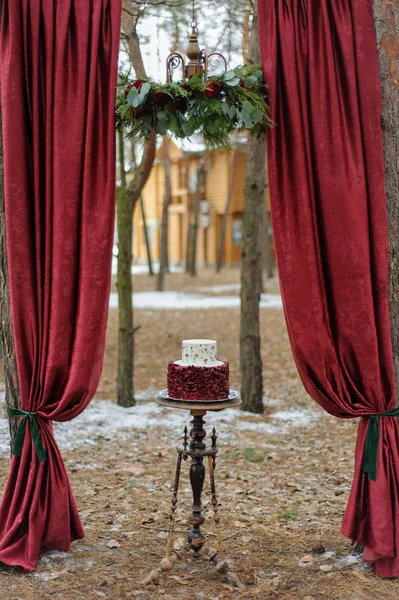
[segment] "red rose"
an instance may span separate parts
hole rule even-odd
[[[144,80],[137,80],[130,84],[129,84],[125,90],[125,95],[127,96],[131,88],[134,87],[139,90],[140,90],[143,84],[147,82]]]
[[[186,110],[187,106],[187,102],[185,98],[176,98],[172,103],[172,109],[175,110],[183,111]]]
[[[219,95],[221,90],[221,86],[216,82],[210,81],[207,85],[204,90],[204,93],[207,98],[215,98]]]
[[[155,103],[158,107],[162,107],[166,105],[169,99],[169,95],[161,91],[157,91],[154,95]]]
[[[192,92],[192,87],[188,84],[182,84],[180,87],[187,92]]]
[[[245,84],[243,79],[240,79],[239,84],[239,85],[241,88],[245,88]]]

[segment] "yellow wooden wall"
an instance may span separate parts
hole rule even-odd
[[[205,229],[200,226],[198,231],[197,258],[200,265],[206,261],[210,264],[216,264],[218,242],[221,219],[225,209],[228,193],[230,156],[228,151],[221,149],[210,152],[205,155],[205,166],[206,172],[204,198],[210,205],[209,217],[210,225]],[[168,248],[170,261],[181,263],[185,260],[185,248],[189,216],[188,203],[193,201],[194,191],[188,190],[189,172],[197,172],[198,158],[194,155],[185,155],[173,142],[169,140],[169,151],[171,162],[172,194],[172,204],[169,208],[169,231]],[[146,212],[147,224],[150,230],[152,256],[155,261],[159,259],[161,225],[164,188],[163,146],[158,149],[155,163],[148,181],[143,191],[143,198]],[[224,262],[228,265],[240,262],[241,247],[233,245],[232,240],[233,221],[242,219],[244,196],[246,157],[245,147],[235,150],[233,168],[233,194],[230,213],[227,223],[225,239]],[[139,205],[134,214],[134,238],[133,251],[135,259],[146,260],[146,253],[141,210]],[[265,201],[269,205],[269,193],[267,187]],[[185,164],[186,177],[182,172],[181,164]],[[158,226],[155,230],[154,224]]]

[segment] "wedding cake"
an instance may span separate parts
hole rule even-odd
[[[188,339],[182,341],[182,359],[169,363],[167,375],[168,393],[170,398],[193,401],[211,401],[229,398],[229,363],[217,361],[217,341],[207,339]]]

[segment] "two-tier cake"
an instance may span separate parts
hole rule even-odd
[[[216,340],[200,339],[188,339],[182,341],[182,359],[168,363],[167,381],[169,397],[176,399],[195,401],[195,400],[210,401],[225,399],[229,398],[229,363],[217,361],[217,344]]]

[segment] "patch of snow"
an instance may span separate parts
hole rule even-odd
[[[336,554],[335,551],[327,551],[322,554],[321,553],[321,558],[326,559],[333,557]]]
[[[179,292],[171,291],[155,292],[142,292],[133,294],[133,305],[135,309],[170,310],[202,310],[214,308],[239,308],[241,299],[237,296],[208,296]],[[262,294],[260,304],[260,308],[282,308],[282,302],[280,294]],[[110,308],[118,308],[118,293],[111,293],[109,304]]]
[[[241,287],[239,283],[235,283],[233,284],[227,284],[212,286],[207,286],[199,288],[201,290],[199,291],[208,292],[221,293],[231,291],[239,291]]]
[[[92,446],[118,439],[131,439],[132,430],[140,430],[144,432],[161,424],[165,430],[178,431],[183,429],[190,419],[189,411],[161,407],[153,401],[146,401],[130,408],[125,408],[108,401],[95,399],[81,415],[72,421],[64,423],[53,422],[55,436],[61,451],[72,450],[79,446]],[[284,435],[293,427],[309,425],[319,417],[319,412],[297,408],[292,410],[277,412],[271,415],[272,421],[266,421],[250,413],[234,409],[228,409],[210,414],[205,418],[209,423],[216,426],[220,433],[229,438],[229,442],[240,444],[238,432],[253,431],[274,435]],[[8,420],[0,417],[0,456],[9,456],[9,437]],[[153,387],[136,396],[147,399],[154,398],[157,392]]]
[[[148,264],[133,264],[131,268],[131,274],[136,275],[149,274]],[[173,273],[182,273],[186,270],[183,267],[172,263],[170,266],[170,271]],[[112,274],[115,275],[117,274],[117,256],[114,255],[112,258]],[[152,266],[154,273],[158,273],[159,269],[159,261],[154,261]]]
[[[314,422],[315,418],[318,418],[318,413],[312,410],[306,409],[291,409],[279,411],[270,415],[270,417],[279,421],[290,423],[293,426],[307,426]]]

